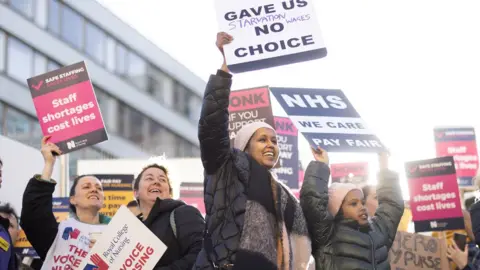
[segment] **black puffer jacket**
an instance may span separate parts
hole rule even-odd
[[[168,248],[154,268],[156,270],[189,270],[191,269],[202,246],[203,231],[205,226],[204,220],[197,208],[187,205],[183,201],[169,199],[163,200],[157,199],[148,217],[144,223]],[[176,238],[174,234],[170,222],[170,214],[175,209],[174,215],[177,234]]]
[[[230,74],[219,70],[215,76],[211,76],[206,88],[199,124],[199,138],[203,165],[205,170],[204,191],[204,199],[206,210],[206,228],[204,246],[197,259],[194,269],[213,269],[212,262],[222,266],[234,263],[244,222],[247,197],[245,193],[249,174],[249,161],[241,155],[237,155],[238,150],[230,148],[230,144],[228,132],[228,112],[230,89],[232,82]]]
[[[388,257],[388,252],[395,238],[397,228],[403,213],[404,205],[397,175],[390,171],[383,171],[379,174],[377,191],[379,206],[374,217],[370,220],[370,228],[363,232],[358,226],[356,222],[350,222],[346,220],[334,223],[334,218],[328,213],[328,182],[330,174],[330,169],[326,164],[312,160],[307,169],[300,195],[301,205],[305,215],[312,241],[312,252],[315,259],[316,269],[336,269],[340,270],[361,269],[390,269]]]

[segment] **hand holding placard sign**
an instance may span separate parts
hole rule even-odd
[[[395,270],[401,269],[416,270],[431,269],[438,270],[449,269],[448,261],[446,257],[446,243],[445,239],[439,239],[432,237],[419,234],[414,234],[406,232],[397,232],[395,239],[389,253],[389,257],[391,268]]]
[[[460,198],[453,158],[451,157],[442,157],[433,159],[409,162],[405,163],[406,175],[408,179],[408,183],[410,196],[410,204],[416,232],[452,230],[457,229],[464,229],[464,220],[461,208]]]
[[[42,131],[45,136],[51,136],[50,142],[55,143],[60,149],[63,154],[92,145],[109,139],[108,138],[95,94],[87,71],[85,62],[81,62],[30,78],[27,80]]]
[[[313,6],[313,0],[248,0],[236,1],[216,0],[217,19],[220,30],[232,35],[236,40],[230,45],[225,47],[225,53],[230,69],[234,72],[242,72],[255,70],[312,60],[324,57],[327,53]]]
[[[102,269],[120,269],[124,270],[131,269],[138,269],[149,270],[153,269],[164,253],[167,247],[136,217],[125,206],[121,206],[89,253],[86,260],[82,261],[78,269],[95,269],[95,267]]]
[[[436,151],[437,157],[449,156],[453,156],[455,163],[456,172],[460,187],[461,186],[473,186],[474,184],[472,180],[476,175],[478,168],[478,155],[477,151],[475,131],[473,127],[447,127],[443,128],[434,128],[434,134],[436,146]]]
[[[313,147],[319,146],[330,152],[382,152],[385,148],[375,134],[371,131],[341,90],[323,89],[291,88],[283,88],[271,87],[271,91],[292,121]]]

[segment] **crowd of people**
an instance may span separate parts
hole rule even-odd
[[[390,269],[389,252],[406,211],[400,188],[398,174],[390,170],[388,164],[389,152],[379,153],[378,185],[361,187],[350,183],[338,183],[328,184],[330,176],[328,152],[321,148],[312,148],[313,159],[306,169],[299,201],[272,171],[280,156],[275,129],[266,123],[256,122],[243,126],[238,132],[232,146],[229,137],[229,99],[232,76],[225,61],[215,75],[211,75],[206,86],[198,128],[198,134],[204,171],[204,198],[206,217],[202,216],[198,209],[172,197],[173,192],[167,168],[159,164],[152,164],[140,171],[134,181],[132,190],[135,200],[128,204],[129,209],[168,247],[153,269],[161,270],[260,269],[264,270],[337,269]],[[81,250],[89,251],[111,219],[99,213],[105,200],[101,182],[93,175],[82,175],[75,178],[70,190],[70,217],[58,223],[52,211],[52,197],[56,183],[52,176],[57,156],[63,154],[48,136],[42,139],[41,153],[44,159],[44,170],[30,179],[24,192],[20,219],[8,203],[0,206],[0,270],[27,269],[13,250],[20,226],[40,258],[42,269],[52,269],[55,255],[67,255],[72,240]],[[464,252],[453,242],[446,253],[458,269],[480,269],[478,246],[480,242],[480,203],[473,203],[470,213],[465,210],[466,226],[470,228],[469,237],[471,243]],[[216,45],[223,55],[223,46],[234,39],[226,33],[218,33]],[[3,164],[0,159],[0,187]]]

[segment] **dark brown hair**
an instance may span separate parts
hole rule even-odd
[[[1,205],[0,206],[0,213],[2,213],[6,214],[10,216],[14,216],[17,221],[17,223],[19,222],[19,218],[16,212],[12,206],[8,203]]]
[[[130,201],[127,205],[127,207],[138,207],[138,202],[135,200]]]

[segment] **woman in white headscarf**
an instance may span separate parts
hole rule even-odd
[[[311,246],[304,217],[298,201],[270,172],[278,161],[279,151],[275,129],[264,122],[255,122],[244,126],[237,132],[232,150],[230,143],[228,129],[229,115],[228,111],[230,90],[232,80],[224,58],[224,63],[216,75],[212,75],[206,87],[201,115],[199,122],[199,136],[202,160],[205,170],[205,185],[204,194],[207,228],[204,240],[204,246],[198,257],[194,269],[261,269],[265,270],[290,269],[306,269],[310,258]],[[223,54],[223,45],[230,43],[234,39],[226,33],[218,33],[217,38],[217,46]]]

